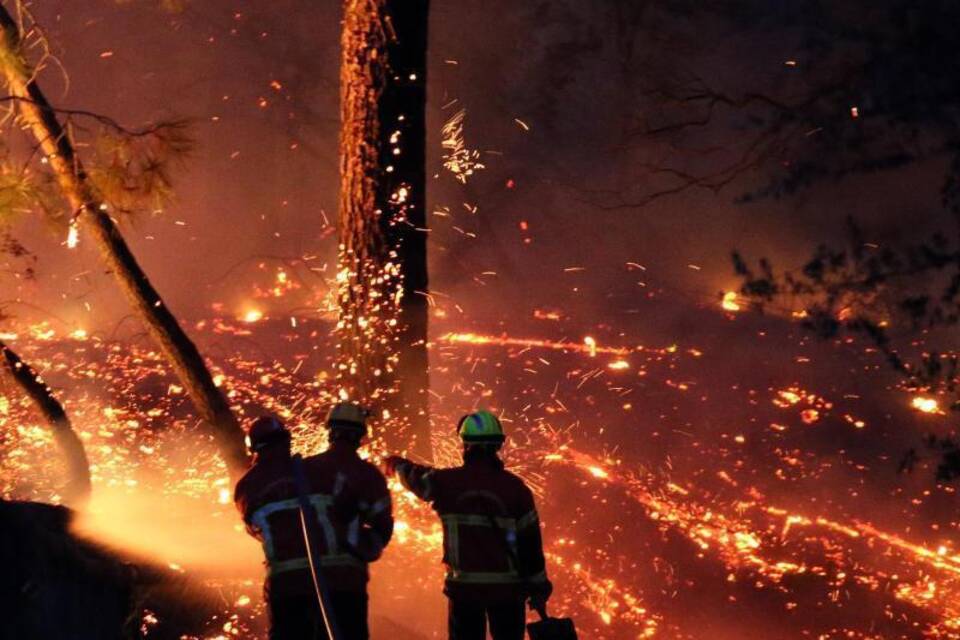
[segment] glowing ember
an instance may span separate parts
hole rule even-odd
[[[819,394],[795,384],[768,390],[768,401],[747,393],[747,405],[765,427],[751,430],[747,421],[714,442],[691,426],[678,428],[668,463],[655,472],[625,451],[600,452],[611,430],[630,424],[622,443],[662,437],[650,401],[662,396],[669,406],[689,402],[697,413],[708,390],[690,367],[708,365],[711,355],[698,349],[593,347],[618,358],[605,366],[591,360],[591,344],[451,331],[435,341],[437,388],[495,399],[521,374],[538,378],[555,369],[551,382],[522,391],[523,401],[505,411],[512,437],[506,454],[509,465],[531,483],[540,496],[558,613],[572,613],[587,637],[602,640],[636,637],[684,638],[672,602],[708,588],[745,603],[753,593],[781,596],[784,611],[809,610],[816,602],[837,603],[831,594],[848,590],[852,601],[885,596],[886,607],[907,607],[903,625],[920,624],[929,637],[950,637],[960,622],[960,555],[952,550],[953,527],[930,542],[903,527],[882,527],[869,522],[869,507],[858,511],[857,502],[801,502],[791,494],[800,482],[830,472],[831,458],[821,463],[799,447],[785,444],[795,431],[774,421],[783,414],[859,427],[861,411],[835,407]],[[201,569],[225,598],[224,614],[210,623],[205,639],[219,636],[228,622],[231,638],[257,639],[261,614],[256,553],[236,520],[223,464],[195,434],[184,394],[154,354],[136,347],[93,340],[59,340],[50,326],[40,325],[10,331],[37,341],[26,352],[59,385],[68,385],[70,413],[91,457],[95,498],[85,528],[100,539],[144,553],[189,574]],[[299,354],[288,361],[264,362],[260,353],[227,357],[215,380],[231,390],[231,401],[245,415],[265,409],[277,411],[292,426],[298,451],[318,451],[326,445],[317,424],[336,391],[333,376],[318,376],[325,360],[305,368]],[[395,540],[374,578],[375,601],[387,604],[412,587],[421,599],[439,598],[441,530],[430,510],[392,482],[397,520]],[[57,492],[47,461],[53,443],[50,433],[34,424],[27,405],[5,396],[0,404],[0,429],[14,436],[1,441],[0,473],[4,496],[49,497]],[[215,339],[265,340],[279,328],[249,327],[244,335],[227,319],[199,325]],[[283,339],[294,346],[292,353],[309,353],[316,340],[316,324],[282,325]],[[435,444],[440,464],[454,463],[459,457],[450,431],[442,430]],[[699,564],[715,566],[720,582],[693,570],[678,581],[672,568]],[[449,411],[438,409],[438,420],[454,422],[466,400],[454,398]],[[899,637],[896,633],[868,635],[852,620],[842,637]],[[59,355],[66,348],[82,350],[83,358],[66,368]],[[570,415],[595,416],[598,424],[567,427]],[[650,393],[630,393],[631,376]],[[374,447],[363,454],[376,462],[384,452]],[[389,578],[415,574],[414,586]],[[187,534],[177,526],[178,518],[192,522]],[[755,452],[750,467],[743,465],[747,449]],[[690,559],[676,558],[677,549],[689,549]],[[553,350],[549,358],[533,354],[534,349]]]
[[[581,352],[593,356],[597,354],[622,355],[630,354],[631,350],[622,348],[598,346],[594,338],[587,336],[582,344],[569,342],[534,339],[516,338],[505,336],[494,336],[469,333],[448,333],[439,339],[444,342],[455,343],[464,343],[478,345],[511,346],[532,347],[565,351]]]
[[[737,302],[738,298],[738,294],[733,291],[724,292],[721,303],[721,306],[724,310],[732,312],[737,312],[741,310],[741,305]]]
[[[259,321],[264,318],[264,314],[260,309],[251,308],[244,313],[242,318],[244,322],[249,323],[255,323]]]
[[[584,338],[584,344],[586,345],[588,352],[591,357],[595,357],[597,353],[597,344],[594,338],[588,336]]]
[[[918,396],[912,399],[911,406],[915,409],[923,413],[932,414],[943,414],[936,399],[928,397]]]
[[[79,231],[75,221],[70,224],[66,241],[66,245],[69,249],[73,249],[78,246],[79,238]]]

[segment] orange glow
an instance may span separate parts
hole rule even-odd
[[[585,353],[589,355],[604,354],[624,356],[630,353],[630,349],[611,347],[599,346],[592,337],[585,338],[583,344],[568,342],[534,339],[514,338],[506,336],[494,336],[471,333],[448,333],[440,338],[441,342],[480,345],[528,347],[533,347],[564,351],[572,351]]]
[[[936,399],[928,397],[918,396],[913,398],[911,405],[913,408],[923,413],[932,414],[943,414]]]
[[[77,226],[75,222],[70,225],[68,232],[66,245],[69,249],[73,249],[77,247],[79,240],[79,231]]]
[[[737,312],[741,310],[741,305],[737,302],[738,298],[738,294],[733,291],[729,291],[724,294],[721,303],[721,307],[725,310],[731,312]]]
[[[249,323],[255,323],[259,321],[264,318],[264,313],[260,310],[255,308],[251,308],[244,312],[242,318],[244,322]]]

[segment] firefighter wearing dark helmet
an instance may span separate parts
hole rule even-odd
[[[498,454],[505,439],[500,421],[488,411],[478,411],[462,418],[457,428],[464,447],[462,467],[436,470],[393,455],[385,461],[388,474],[396,474],[405,487],[422,499],[430,502],[442,520],[444,535],[444,561],[447,571],[444,591],[449,600],[448,619],[449,637],[453,640],[484,640],[488,622],[493,640],[523,640],[525,625],[525,602],[529,599],[532,608],[543,610],[553,589],[546,575],[539,520],[532,493],[520,478],[506,470]]]
[[[350,640],[366,640],[369,636],[367,621],[368,601],[366,590],[368,579],[368,563],[378,559],[392,534],[393,524],[390,498],[384,477],[377,468],[359,458],[357,450],[366,431],[366,412],[356,404],[340,403],[333,407],[327,417],[330,447],[325,453],[303,459],[303,471],[317,521],[312,534],[320,555],[320,563],[340,633]],[[293,479],[289,430],[275,417],[260,417],[252,424],[248,433],[254,464],[238,483],[235,492],[235,500],[250,533],[263,545],[267,573],[264,589],[269,611],[271,640],[318,640],[327,638],[311,576],[300,518],[298,493]]]

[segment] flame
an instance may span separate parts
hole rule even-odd
[[[629,357],[641,383],[695,401],[706,386],[674,368],[680,358],[703,362],[700,349],[625,347],[468,333],[448,333],[438,340],[445,357],[474,357],[475,347],[506,349],[504,358],[483,357],[499,365],[515,358],[543,370],[571,360],[572,399],[551,381],[542,396],[531,399],[531,415],[512,415],[520,445],[508,452],[508,464],[541,495],[541,504],[554,507],[545,535],[551,577],[557,586],[556,610],[572,613],[591,638],[605,640],[623,637],[681,637],[671,625],[673,613],[657,593],[677,590],[667,568],[650,577],[654,592],[621,547],[633,550],[634,523],[648,524],[663,536],[679,537],[699,554],[700,561],[717,566],[741,598],[754,586],[792,597],[795,589],[816,590],[827,608],[850,585],[871,589],[920,612],[902,624],[922,625],[926,636],[948,638],[960,628],[960,557],[951,544],[952,529],[930,543],[917,529],[885,527],[845,513],[841,502],[792,506],[760,492],[751,473],[742,473],[738,463],[770,433],[779,438],[789,427],[773,428],[768,421],[733,425],[717,449],[691,428],[706,464],[694,474],[675,468],[649,472],[616,450],[599,454],[600,442],[593,453],[569,446],[574,430],[554,427],[599,399],[598,381],[609,382],[618,409],[640,402],[627,385],[632,374],[609,374]],[[205,639],[220,636],[229,622],[229,637],[255,639],[262,608],[259,585],[261,553],[236,517],[223,464],[184,415],[184,388],[165,377],[158,390],[115,393],[109,405],[103,400],[103,388],[138,390],[137,381],[166,374],[158,355],[140,347],[87,339],[81,346],[86,357],[71,368],[60,366],[63,340],[75,337],[39,324],[14,333],[35,339],[28,353],[41,370],[50,371],[56,383],[76,381],[67,405],[90,455],[94,489],[90,513],[79,520],[78,531],[119,548],[129,549],[210,581],[223,595],[224,613],[211,623]],[[264,407],[282,414],[293,430],[295,447],[306,454],[327,446],[316,424],[339,389],[333,379],[297,375],[292,365],[225,356],[215,375],[237,407]],[[397,584],[435,594],[439,588],[443,530],[431,510],[391,480],[396,519],[396,536],[375,573],[387,582],[385,604],[396,599]],[[0,479],[4,495],[44,496],[53,490],[47,458],[31,467],[31,456],[50,452],[53,438],[30,417],[25,404],[0,395],[0,431],[14,436],[0,443]],[[750,403],[799,422],[812,415],[823,421],[836,410],[836,423],[857,428],[860,421],[816,392],[794,385],[750,396]],[[777,446],[775,477],[784,482],[816,473],[804,451]],[[220,335],[252,335],[260,327],[246,327],[243,334],[228,320],[215,320],[197,330]],[[613,524],[609,545],[590,535],[594,517]],[[441,438],[437,452],[441,466],[456,461],[455,450]],[[657,430],[656,424],[638,410],[625,414],[640,429]],[[485,402],[489,379],[465,366]],[[846,637],[871,637],[855,621],[840,631]],[[589,507],[567,510],[575,490],[583,492]],[[386,450],[373,444],[362,455],[378,464]],[[590,359],[592,350],[617,358],[605,366]],[[543,359],[530,351],[545,348],[568,355]],[[306,345],[314,342],[306,322],[298,328]],[[25,491],[14,479],[30,478],[38,484]],[[664,375],[660,380],[649,362],[662,362]],[[718,452],[733,448],[734,465]],[[86,395],[83,383],[96,390]]]
[[[912,399],[911,406],[915,409],[923,413],[932,414],[938,414],[943,415],[943,411],[940,409],[938,401],[933,398],[921,396],[917,396]]]
[[[728,291],[723,294],[721,306],[724,310],[731,312],[737,312],[741,310],[741,305],[737,302],[738,298],[738,294],[733,291]]]
[[[599,346],[594,338],[586,336],[582,344],[572,342],[510,337],[506,335],[496,336],[471,333],[448,333],[440,338],[440,342],[480,345],[527,347],[585,353],[589,355],[604,354],[620,356],[625,356],[634,351],[649,350],[642,347],[632,349],[613,347]]]
[[[69,249],[73,249],[77,247],[79,242],[79,232],[78,227],[75,220],[69,225],[68,233],[66,241],[66,245]]]
[[[260,310],[256,308],[250,308],[244,312],[242,317],[243,321],[249,324],[255,323],[259,321],[264,318],[264,313]]]

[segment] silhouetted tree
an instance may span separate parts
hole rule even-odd
[[[863,336],[884,355],[890,366],[902,376],[904,387],[910,391],[937,394],[947,399],[951,409],[960,409],[958,381],[958,358],[951,330],[960,323],[960,246],[956,239],[939,234],[913,245],[883,247],[865,241],[862,231],[850,220],[847,242],[839,246],[821,245],[809,261],[796,272],[776,270],[766,258],[750,264],[737,252],[733,256],[736,273],[743,278],[742,294],[760,310],[772,309],[797,317],[807,329],[824,338],[833,338],[844,332]],[[931,436],[927,444],[944,454],[937,473],[938,479],[947,480],[960,476],[960,445],[950,439],[939,439]]]
[[[346,394],[385,411],[382,417],[390,429],[382,434],[391,443],[429,456],[427,329],[428,309],[427,239],[425,205],[425,145],[426,54],[429,0],[346,0],[342,35],[339,242],[340,316],[338,326],[341,354],[338,373]]]
[[[106,118],[96,118],[125,134],[116,139],[111,163],[96,163],[88,170],[76,150],[70,132],[60,122],[60,114],[48,101],[37,83],[37,67],[28,60],[29,45],[44,52],[45,42],[36,27],[25,28],[0,4],[0,27],[3,31],[0,43],[0,68],[10,95],[5,99],[13,104],[20,125],[32,134],[37,144],[34,155],[19,167],[11,163],[4,167],[6,175],[15,168],[13,192],[43,208],[61,208],[60,201],[51,196],[50,185],[54,184],[69,207],[69,224],[81,226],[96,243],[105,262],[183,385],[202,418],[208,424],[228,468],[235,474],[246,468],[247,456],[243,440],[243,431],[194,344],[186,334],[140,267],[111,215],[112,203],[120,214],[129,203],[128,198],[161,195],[169,188],[168,163],[164,162],[164,155],[183,153],[186,142],[182,134],[182,123],[170,123],[139,132],[128,132]],[[22,5],[16,4],[23,20],[30,21]],[[148,148],[137,151],[137,144],[146,144]],[[107,193],[117,196],[108,202]],[[28,192],[35,187],[37,196]]]
[[[3,365],[9,375],[32,402],[51,430],[55,441],[64,457],[67,468],[67,481],[64,488],[64,503],[74,508],[82,508],[89,498],[91,482],[88,459],[82,442],[74,430],[64,408],[41,377],[9,347],[0,340],[0,353]]]
[[[634,38],[618,36],[620,55],[641,55],[645,63],[625,84],[624,93],[634,104],[633,126],[623,135],[623,144],[634,149],[632,186],[626,189],[598,190],[589,201],[604,209],[632,209],[663,197],[689,190],[720,191],[747,176],[759,182],[741,198],[784,197],[819,182],[859,174],[894,169],[934,157],[950,161],[942,192],[948,201],[958,189],[960,92],[960,56],[953,45],[951,27],[960,17],[960,6],[947,0],[917,3],[906,0],[890,0],[829,3],[811,0],[774,5],[760,0],[733,0],[721,3],[695,3],[675,0],[652,5],[644,12],[639,4],[624,18],[633,24]]]
[[[746,166],[762,170],[766,183],[742,199],[781,198],[824,181],[837,181],[853,175],[894,170],[928,159],[944,159],[947,167],[940,194],[943,209],[929,211],[929,221],[941,216],[944,230],[924,240],[881,245],[866,241],[866,233],[850,220],[846,242],[821,245],[798,271],[782,271],[763,258],[755,264],[734,253],[734,267],[743,280],[742,293],[762,309],[779,308],[790,312],[819,335],[830,338],[844,331],[865,335],[903,377],[906,389],[953,395],[953,408],[960,408],[957,398],[957,359],[949,330],[960,322],[960,126],[960,60],[950,25],[960,20],[960,4],[939,0],[921,4],[896,0],[873,3],[834,4],[802,3],[781,17],[797,21],[798,53],[788,69],[798,77],[778,87],[754,87],[736,96],[698,84],[680,100],[701,113],[698,117],[674,125],[679,129],[713,126],[719,109],[731,109],[750,116],[744,127],[751,135],[754,152]],[[931,438],[929,443],[943,454],[937,478],[950,479],[960,475],[960,449],[952,440]],[[927,342],[919,354],[912,344],[919,340]]]

